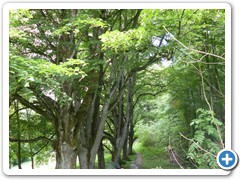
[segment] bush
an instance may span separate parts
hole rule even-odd
[[[216,161],[216,157],[221,148],[220,135],[221,137],[224,133],[224,128],[223,123],[218,120],[219,119],[214,118],[214,113],[210,111],[202,109],[197,109],[198,119],[194,119],[190,125],[194,127],[195,128],[195,132],[188,150],[188,158],[194,163],[196,167],[201,168],[218,168],[217,162]],[[220,131],[218,131],[217,127],[218,127]]]

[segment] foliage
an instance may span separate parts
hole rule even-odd
[[[170,164],[168,154],[165,148],[169,145],[175,148],[178,154],[184,161],[188,158],[194,165],[185,164],[190,168],[217,168],[214,157],[220,149],[219,142],[219,131],[215,128],[220,126],[220,133],[224,135],[225,109],[225,64],[224,57],[225,33],[224,10],[212,9],[146,9],[142,10],[108,9],[93,10],[89,9],[35,9],[10,10],[10,45],[9,49],[10,97],[10,137],[16,137],[20,131],[20,138],[29,138],[56,133],[54,140],[67,139],[71,147],[76,146],[87,147],[88,159],[93,151],[92,147],[98,137],[102,137],[102,132],[108,133],[110,139],[101,141],[108,150],[116,148],[112,141],[118,141],[123,135],[125,123],[129,121],[134,128],[132,133],[137,139],[136,151],[142,153],[144,160],[144,168],[178,168]],[[27,159],[41,148],[45,143],[39,142],[21,144],[22,158]],[[153,36],[161,38],[168,32],[173,35],[167,46],[155,47],[150,43]],[[13,141],[10,145],[10,160],[12,165],[16,164],[18,146]],[[42,161],[42,157],[62,147],[48,146],[36,156],[37,163]],[[19,100],[19,107],[28,110],[33,109],[27,116],[24,110],[19,111],[20,130],[17,124],[17,118],[13,103]],[[134,79],[131,97],[127,97],[130,91],[129,84],[130,79]],[[190,139],[191,143],[182,140],[181,133]],[[110,154],[106,153],[105,159],[107,163],[111,160]],[[132,119],[128,119],[130,110],[134,112]],[[130,137],[127,130],[125,135]],[[55,143],[56,146],[64,143]]]
[[[32,59],[20,56],[14,55],[10,55],[10,79],[11,83],[10,88],[10,95],[15,93],[18,88],[24,88],[29,89],[37,87],[37,88],[45,93],[50,95],[54,100],[59,100],[62,105],[63,103],[72,99],[66,93],[61,90],[62,84],[66,81],[72,81],[76,80],[80,81],[87,75],[84,71],[86,65],[85,61],[77,59],[70,59],[66,62],[59,65],[54,64],[42,59]],[[29,90],[24,92],[25,95],[29,95],[30,91]]]
[[[198,168],[218,168],[217,162],[216,161],[216,157],[221,148],[219,137],[216,125],[220,127],[221,129],[221,135],[224,134],[223,129],[223,123],[219,121],[219,120],[215,118],[213,120],[212,116],[212,112],[202,109],[198,109],[197,111],[198,117],[192,121],[191,126],[193,126],[195,129],[194,137],[192,139],[188,151],[188,158],[190,158],[196,164]]]
[[[18,131],[22,132],[21,133],[21,139],[24,140],[28,141],[29,139],[33,139],[39,137],[45,137],[49,138],[53,136],[54,132],[52,124],[48,122],[45,118],[28,109],[24,109],[19,112],[20,122],[20,130],[17,125],[16,111],[14,114],[10,114],[11,119],[10,120],[10,130],[9,134],[10,138],[14,139],[18,139],[17,136]],[[26,161],[30,161],[32,156],[36,161],[36,165],[48,162],[49,159],[52,155],[52,142],[50,142],[42,140],[42,141],[31,142],[27,142],[21,143],[21,152],[22,162]],[[10,142],[10,146],[9,144],[10,150],[10,166],[13,166],[17,164],[17,153],[18,149],[17,144],[16,142]],[[35,130],[38,129],[37,131]]]
[[[186,142],[181,139],[179,132],[187,132],[187,128],[181,119],[181,114],[173,109],[172,105],[166,105],[171,102],[171,98],[167,93],[156,99],[149,101],[148,99],[147,103],[142,104],[139,108],[141,109],[141,114],[135,116],[142,120],[137,120],[138,122],[135,129],[136,131],[136,135],[144,148],[148,147],[154,149],[158,149],[164,151],[166,161],[170,161],[169,155],[166,150],[169,144],[174,147],[182,158],[185,159],[185,155],[184,151],[187,150],[187,146]],[[162,168],[166,168],[165,166],[161,166]]]
[[[152,146],[144,145],[140,142],[140,141],[135,143],[134,147],[137,152],[141,154],[143,161],[142,168],[145,169],[178,169],[179,167],[175,165],[174,165],[170,162],[169,155],[164,146],[158,146],[150,145]]]
[[[129,30],[127,31],[121,32],[117,30],[109,32],[107,32],[104,34],[100,36],[101,40],[103,43],[103,49],[105,50],[109,48],[110,49],[112,49],[117,52],[120,51],[124,51],[132,49],[137,50],[141,48],[142,44],[144,44],[146,39],[147,34],[144,28],[143,27],[139,27],[141,28]]]

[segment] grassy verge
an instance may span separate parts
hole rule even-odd
[[[126,169],[130,169],[130,163],[131,165],[132,161],[135,161],[136,157],[136,156],[134,153],[133,155],[129,155],[128,158],[129,158],[128,161],[125,161],[125,166],[124,164],[125,168]]]
[[[143,144],[139,142],[135,142],[134,147],[135,151],[141,154],[142,156],[143,161],[142,168],[145,169],[159,168],[164,169],[178,169],[179,167],[171,163],[169,157],[168,152],[163,148],[165,147],[157,147],[153,146],[149,147],[143,146]]]
[[[135,142],[133,148],[134,150],[134,154],[127,157],[130,158],[126,161],[121,162],[124,164],[125,169],[130,169],[130,164],[134,161],[136,160],[136,152],[140,153],[142,157],[143,161],[142,168],[145,169],[151,169],[155,168],[160,169],[179,169],[179,166],[174,164],[170,162],[169,154],[168,153],[164,148],[164,145],[163,147],[151,146],[145,146],[140,142]],[[105,160],[106,168],[108,169],[111,162],[111,154],[106,152],[104,156],[105,156]],[[98,167],[97,162],[97,158],[95,162],[95,166],[96,168]]]
[[[133,155],[129,155],[128,158],[128,160],[122,160],[121,164],[122,163],[124,165],[125,169],[129,169],[130,167],[130,163],[131,165],[132,161],[135,161],[136,157],[135,152]],[[111,168],[110,169],[112,168],[110,166],[111,162],[111,154],[106,152],[104,155],[105,161],[106,170],[107,169]],[[97,169],[98,165],[98,160],[96,156],[95,166]]]

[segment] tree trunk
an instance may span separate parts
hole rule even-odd
[[[134,126],[132,120],[132,118],[129,125],[130,126],[129,129],[129,143],[128,154],[131,155],[133,154],[133,150],[134,136]]]
[[[77,156],[76,151],[73,147],[65,142],[61,142],[61,144],[59,144],[57,149],[56,152],[56,169],[76,169],[76,158]]]
[[[101,113],[97,111],[99,111],[100,101],[100,97],[99,99],[97,95],[101,93],[101,89],[103,77],[103,68],[100,68],[99,75],[99,80],[96,75],[95,77],[90,79],[92,84],[98,83],[98,90],[95,89],[94,86],[88,90],[86,98],[91,94],[89,101],[86,101],[86,106],[83,107],[87,107],[86,111],[82,111],[79,115],[81,118],[79,127],[80,131],[78,143],[78,153],[80,165],[80,168],[86,169],[90,169],[94,168],[96,156],[98,153],[99,147],[102,141],[105,126],[105,122],[108,116],[109,109],[110,103],[113,98],[116,94],[116,86],[114,77],[116,72],[115,66],[111,65],[110,80],[108,85],[106,98],[103,105],[102,104]],[[103,59],[102,54],[98,59]],[[83,102],[84,104],[84,99]]]
[[[89,164],[88,155],[88,151],[87,149],[82,147],[81,150],[78,151],[78,155],[80,167],[80,169],[90,169]]]
[[[18,167],[20,169],[22,169],[21,164],[21,140],[20,142],[21,136],[21,128],[20,123],[19,112],[18,101],[14,101],[15,109],[16,113],[17,111],[16,116],[17,120],[18,132],[17,131],[18,139],[18,149],[17,153]]]
[[[77,156],[76,147],[76,133],[74,133],[75,129],[75,122],[73,116],[72,118],[71,104],[66,103],[65,106],[61,107],[60,112],[60,116],[55,125],[56,129],[56,133],[57,139],[55,150],[56,148],[56,169],[76,169],[76,160]]]
[[[128,89],[127,102],[126,119],[121,127],[118,126],[118,128],[121,128],[120,132],[122,133],[118,136],[117,136],[115,145],[114,150],[114,155],[113,159],[115,163],[119,163],[121,154],[121,152],[128,136],[128,134],[129,122],[132,117],[133,113],[132,114],[133,106],[133,94],[134,78],[132,77],[130,77],[128,83]],[[119,113],[121,113],[120,111]]]
[[[98,151],[103,135],[104,131],[104,128],[105,122],[107,118],[108,112],[110,101],[115,93],[116,88],[112,88],[114,89],[110,92],[109,98],[108,98],[103,106],[100,121],[99,119],[99,124],[97,129],[95,139],[94,137],[93,145],[92,145],[89,157],[90,160],[89,161],[90,166],[88,167],[92,167],[94,164],[96,157],[96,155]]]
[[[120,167],[121,152],[122,149],[119,147],[119,143],[116,143],[114,147],[113,148],[113,152],[112,156],[113,154],[112,161],[114,162]]]
[[[129,145],[128,154],[133,154],[133,150],[134,136],[134,130],[133,113],[133,98],[134,86],[135,78],[135,74],[133,74],[132,78],[130,80],[128,87],[128,99],[127,103],[128,101],[127,112],[127,116],[129,123],[129,129],[128,127],[129,133],[128,133],[129,135]]]
[[[104,154],[104,150],[102,142],[101,143],[98,150],[98,168],[101,169],[105,169],[105,163]]]
[[[34,168],[34,158],[35,157],[31,156],[31,166],[33,170]]]
[[[82,124],[80,128],[80,133],[78,143],[79,141],[78,148],[78,155],[80,167],[82,169],[94,169],[96,156],[98,148],[98,146],[95,148],[97,148],[96,152],[95,157],[91,159],[92,154],[91,153],[91,144],[90,144],[86,142],[90,140],[86,138],[90,136],[86,136],[86,132],[84,127]]]
[[[127,135],[124,143],[123,150],[123,158],[124,160],[128,160],[128,135]],[[128,133],[127,132],[127,134],[128,134]]]
[[[31,143],[29,143],[30,150],[31,158],[31,166],[33,170],[34,168],[34,157]],[[29,138],[30,140],[30,135]]]
[[[116,87],[113,83],[113,86],[109,86],[107,91],[108,93],[108,95],[106,99],[104,104],[103,104],[99,120],[98,125],[94,134],[95,134],[94,138],[92,140],[92,146],[90,147],[88,155],[89,161],[88,160],[89,166],[87,167],[91,168],[93,167],[96,157],[99,147],[102,141],[103,134],[104,132],[105,122],[107,118],[109,110],[110,102],[115,95],[116,93]],[[112,67],[110,75],[110,80],[112,77],[115,69]]]
[[[130,78],[128,84],[128,88],[127,105],[126,116],[126,120],[123,131],[124,132],[123,135],[125,142],[124,142],[126,145],[127,147],[127,143],[129,134],[129,127],[133,128],[133,97],[134,81],[134,76]],[[133,131],[133,129],[132,128],[130,132],[132,136],[131,138],[132,142],[131,143],[133,143],[133,134],[134,136]],[[132,144],[131,145],[131,152],[132,150]],[[131,125],[130,123],[131,121]]]
[[[123,155],[122,159],[124,160],[128,160],[128,146],[129,132],[129,124],[128,122],[127,130],[126,139],[125,137],[125,142],[124,143],[122,153],[123,151]]]
[[[221,121],[224,123],[225,121],[225,111],[224,106],[225,108],[225,103],[223,98],[221,98],[222,94],[224,94],[224,92],[222,92],[220,84],[221,84],[219,80],[220,79],[218,71],[218,67],[216,66],[214,67],[215,73],[215,78],[214,76],[215,85],[216,95],[215,99],[216,97],[216,102],[219,102],[215,104],[217,104],[217,106],[215,111],[216,113],[216,117]]]
[[[111,97],[112,99],[113,94],[111,93],[109,97],[103,106],[102,111],[100,118],[96,118],[96,120],[93,115],[91,124],[88,124],[87,129],[85,125],[85,124],[90,123],[90,120],[86,121],[86,120],[81,121],[81,123],[79,127],[80,129],[78,149],[78,153],[80,166],[81,169],[93,169],[95,164],[96,155],[98,154],[100,143],[101,145],[103,135],[104,127],[105,122],[107,118],[108,110]],[[94,106],[94,100],[92,106],[93,108]],[[97,120],[98,122],[95,121]]]

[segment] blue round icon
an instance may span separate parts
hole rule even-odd
[[[237,163],[238,159],[237,154],[232,150],[228,150],[224,149],[220,151],[217,156],[217,162],[220,167],[225,170],[229,170],[235,167]]]

